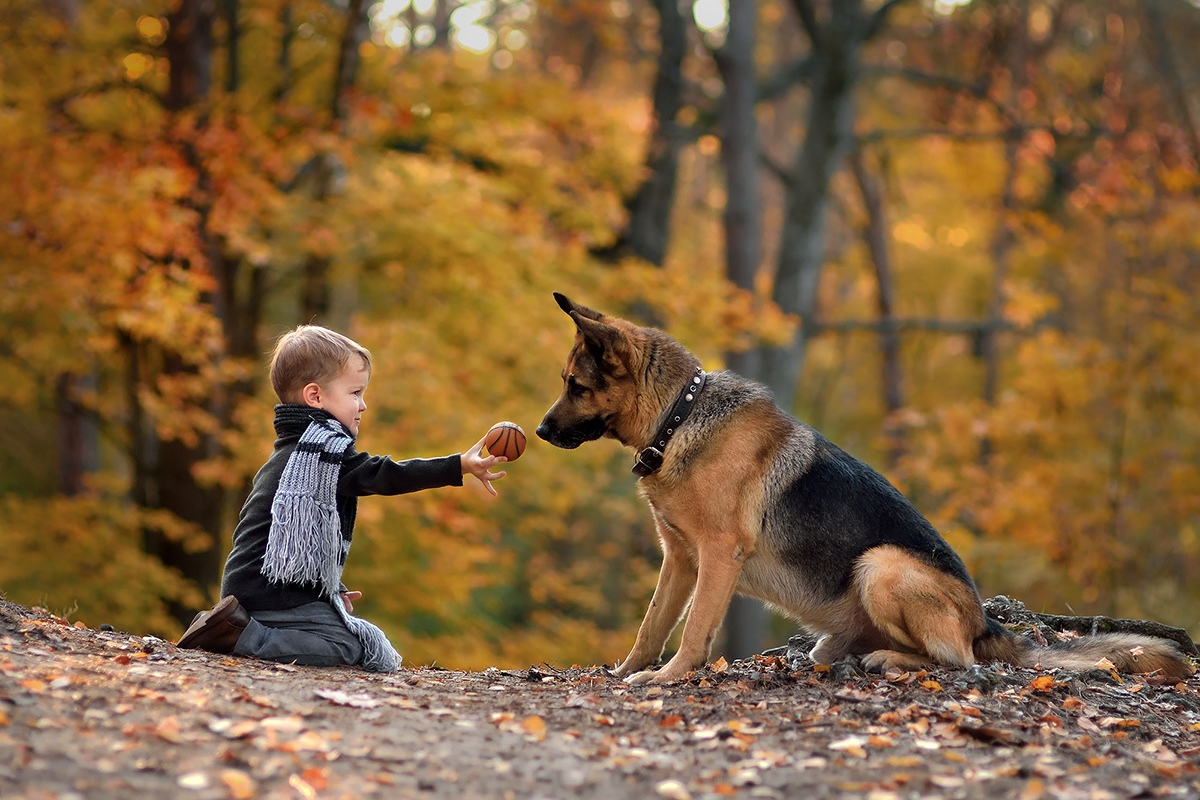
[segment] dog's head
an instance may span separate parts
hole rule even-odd
[[[634,377],[642,372],[637,363],[642,356],[646,330],[624,320],[606,315],[575,303],[557,291],[554,296],[559,305],[574,321],[577,329],[575,340],[562,373],[563,387],[560,397],[546,413],[536,432],[539,437],[557,447],[571,449],[606,435],[615,437],[627,444],[622,433],[626,427],[639,390]]]

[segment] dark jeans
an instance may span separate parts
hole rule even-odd
[[[234,650],[235,654],[279,662],[315,666],[356,665],[362,660],[363,648],[357,636],[347,628],[338,614],[328,602],[318,601],[291,609],[253,612],[249,624],[239,638]]]

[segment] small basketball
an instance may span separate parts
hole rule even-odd
[[[520,457],[524,451],[526,444],[526,435],[520,426],[513,422],[505,421],[496,424],[489,430],[485,438],[484,445],[490,455],[505,457],[509,462],[514,461]]]

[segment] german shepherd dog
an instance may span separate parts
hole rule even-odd
[[[726,370],[704,374],[696,357],[666,333],[593,311],[556,292],[554,297],[578,328],[562,376],[564,389],[536,430],[538,437],[567,450],[607,435],[636,451],[640,491],[649,503],[664,554],[658,583],[632,649],[614,672],[629,683],[671,683],[704,664],[734,591],[760,599],[820,636],[810,655],[817,664],[829,664],[849,654],[858,655],[868,670],[915,669],[932,664],[966,667],[978,661],[1088,669],[1106,657],[1118,670],[1184,676],[1194,670],[1175,642],[1133,634],[1099,634],[1042,647],[985,615],[976,587],[962,560],[917,509],[878,472],[838,448],[815,430],[779,409],[766,388]],[[656,671],[667,641],[691,600],[679,651]]]

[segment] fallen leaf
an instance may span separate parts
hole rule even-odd
[[[867,754],[863,746],[868,742],[863,737],[852,736],[830,743],[828,749],[844,752],[850,755],[860,758],[866,758]]]
[[[537,715],[531,715],[523,720],[521,724],[521,728],[533,741],[540,742],[544,741],[546,737],[546,725],[542,717]]]
[[[658,795],[669,800],[691,800],[691,794],[683,783],[674,779],[668,779],[660,782],[656,785],[655,790]]]
[[[262,728],[280,733],[297,733],[303,729],[304,725],[303,720],[298,717],[268,717],[263,719],[258,723]]]
[[[711,671],[718,673],[723,673],[727,671],[729,667],[729,664],[723,656],[717,659],[717,661],[713,662],[710,666]]]
[[[176,781],[177,785],[182,788],[193,789],[206,789],[210,784],[208,776],[201,772],[192,772],[180,776]]]
[[[314,692],[316,696],[328,700],[336,705],[347,706],[368,709],[380,706],[383,702],[365,693],[352,694],[338,690],[328,689],[319,689]]]
[[[155,728],[153,733],[165,741],[176,744],[181,743],[181,725],[175,716],[168,716],[161,720]]]
[[[328,768],[311,767],[300,773],[300,777],[316,791],[319,792],[325,791],[328,787]]]
[[[665,717],[659,722],[659,727],[664,728],[668,728],[675,727],[683,723],[684,719],[681,715],[673,714]]]
[[[240,770],[226,769],[219,772],[219,777],[229,791],[231,797],[235,800],[248,800],[256,796],[257,788],[254,780],[246,773]]]
[[[288,783],[294,789],[303,797],[307,800],[315,800],[318,796],[317,791],[306,781],[299,775],[294,774],[289,777]]]
[[[1034,778],[1028,782],[1019,796],[1020,800],[1036,800],[1041,797],[1045,792],[1044,784],[1040,779]]]
[[[330,748],[330,744],[318,733],[314,731],[306,731],[293,741],[280,744],[275,749],[286,752],[308,751],[321,752],[327,752]]]
[[[921,682],[921,686],[929,691],[938,692],[944,689],[938,681],[930,679]]]
[[[1110,717],[1104,717],[1098,723],[1101,728],[1119,727],[1120,728],[1131,728],[1140,727],[1141,723],[1135,719]]]
[[[1041,692],[1050,692],[1058,683],[1051,675],[1040,675],[1031,681],[1028,686],[1031,690]]]

